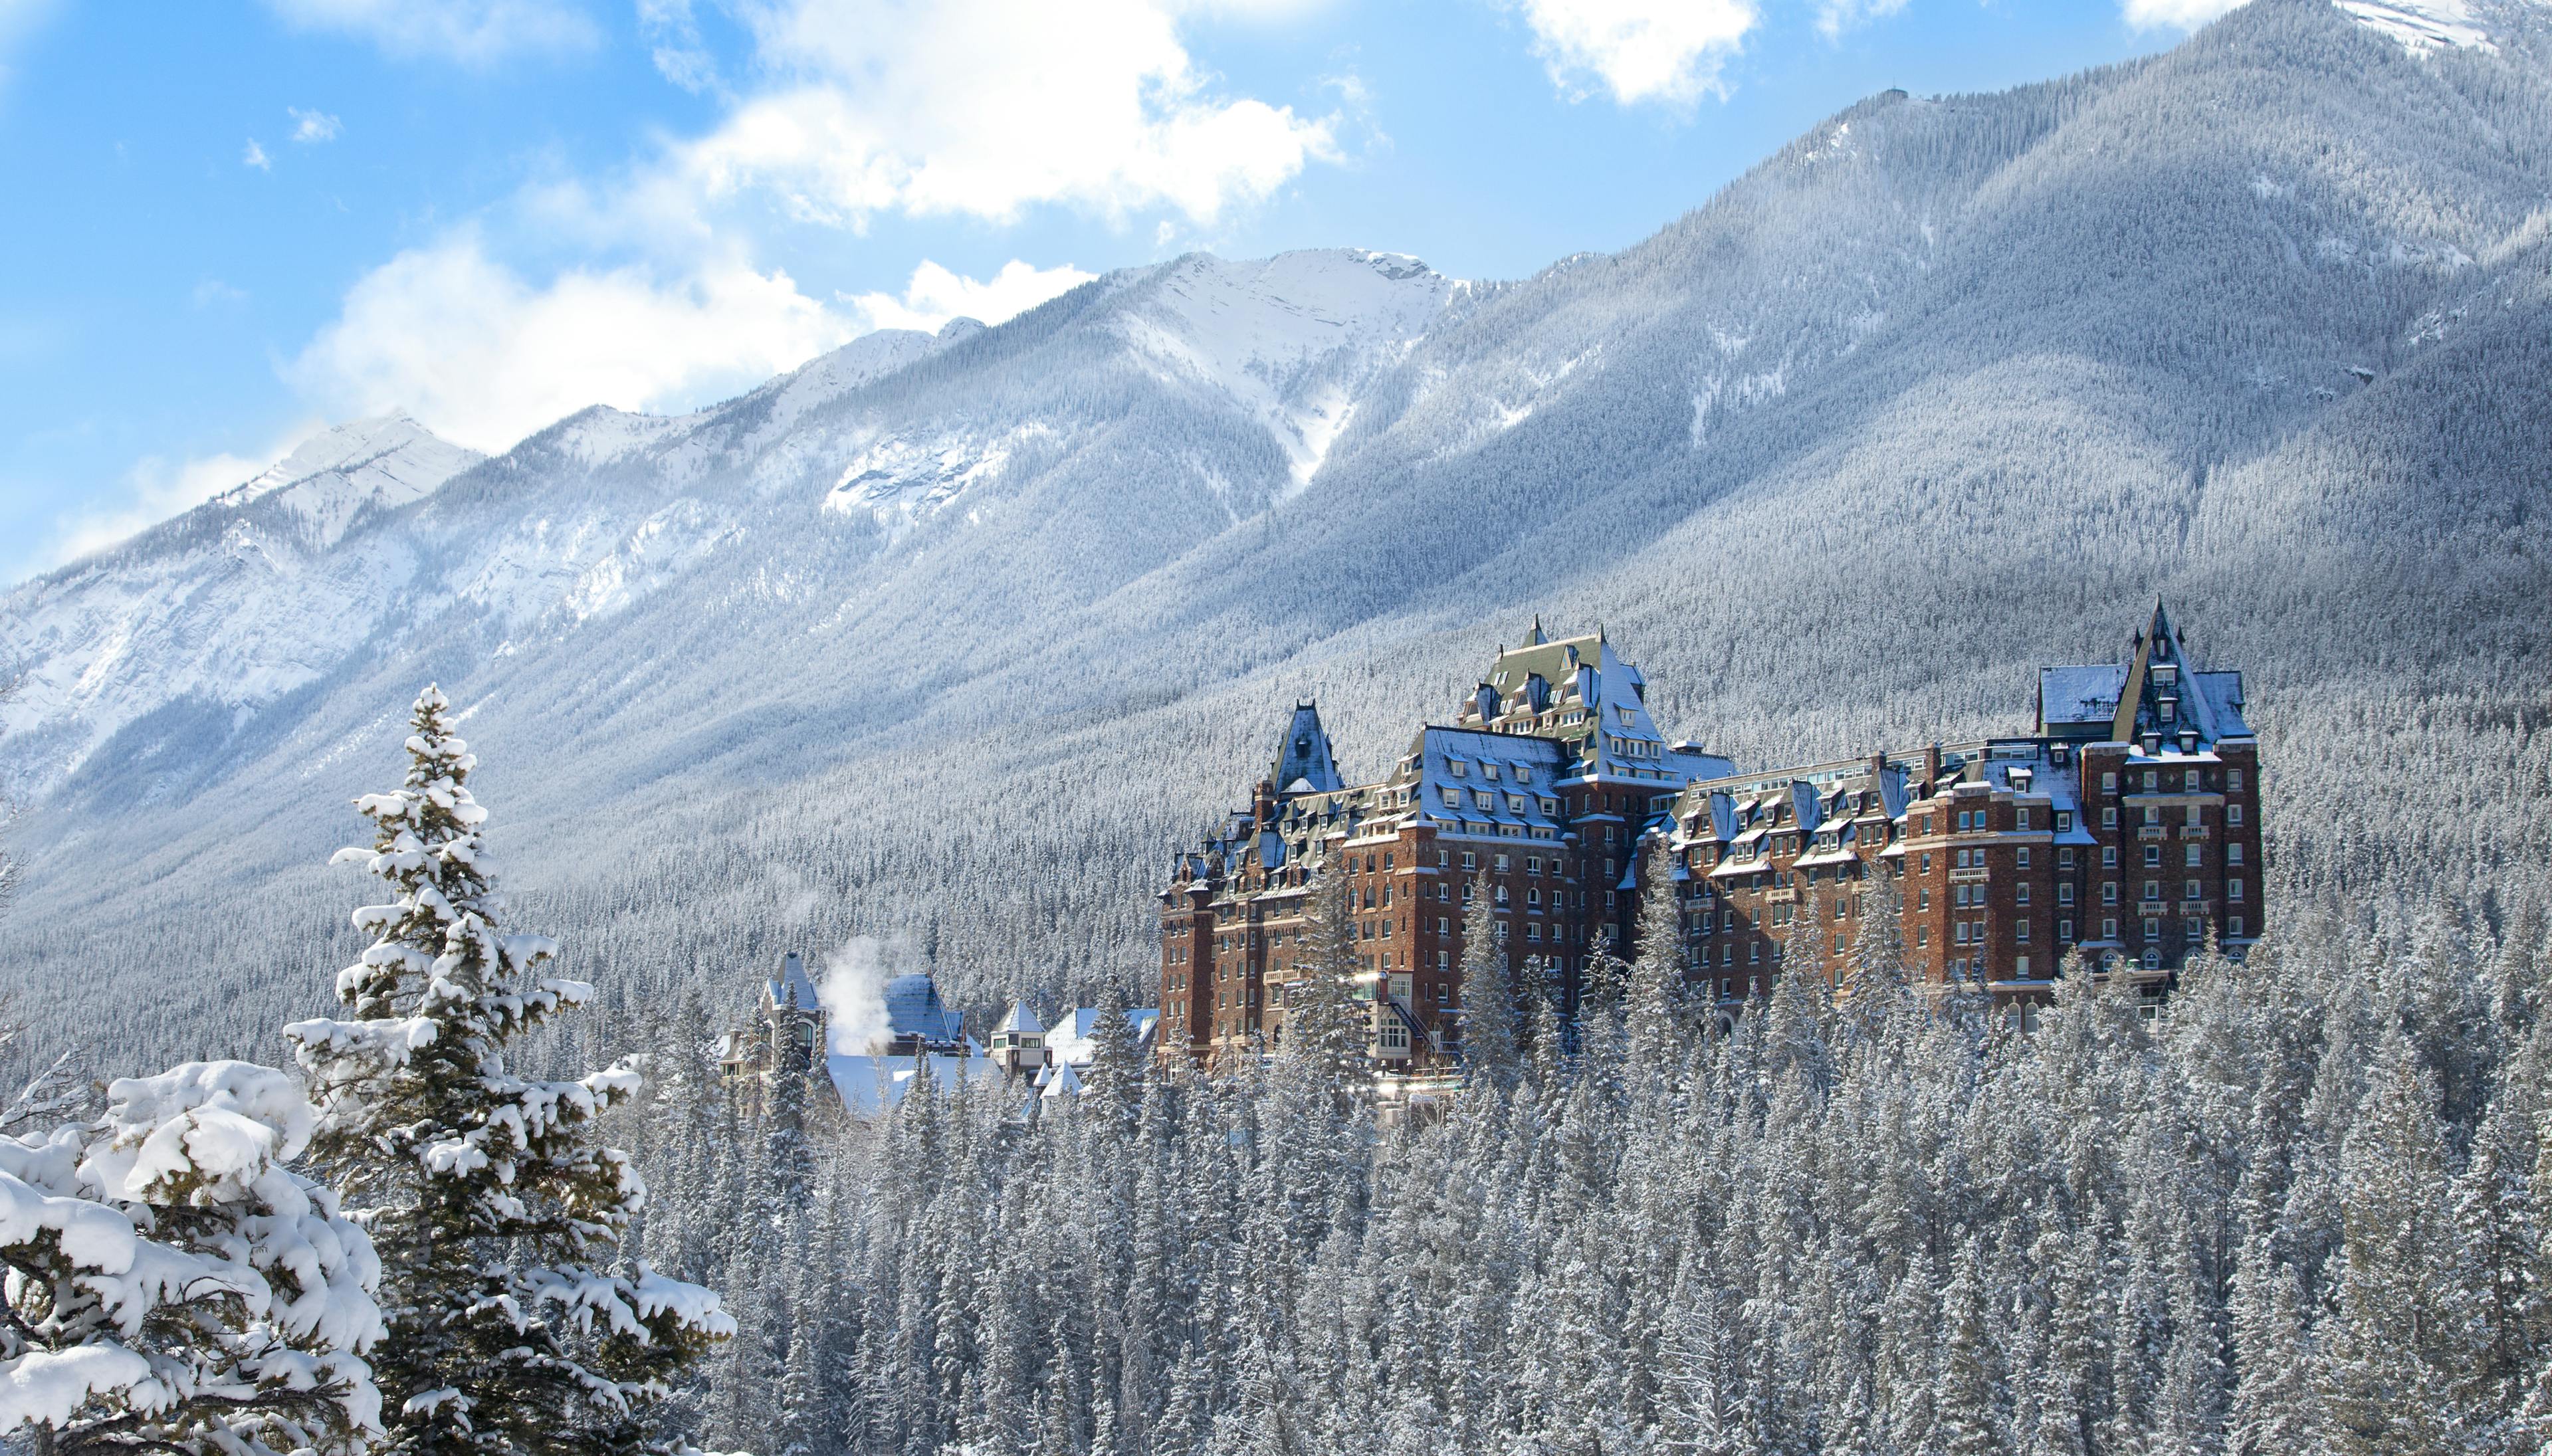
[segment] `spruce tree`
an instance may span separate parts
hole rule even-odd
[[[47,1456],[155,1452],[180,1456],[274,1456],[278,1453],[357,1452],[379,1430],[380,1397],[362,1356],[382,1334],[375,1254],[363,1229],[344,1215],[333,1193],[285,1170],[310,1135],[315,1114],[288,1074],[243,1062],[209,1062],[111,1084],[100,1123],[0,1139],[0,1439]]]
[[[1357,992],[1366,976],[1358,953],[1352,892],[1344,877],[1332,863],[1317,869],[1308,898],[1309,915],[1296,975],[1287,991],[1284,1053],[1287,1060],[1309,1071],[1316,1081],[1342,1092],[1362,1086],[1369,1075],[1370,1006]]]
[[[1629,1058],[1646,1075],[1659,1070],[1668,1058],[1687,1043],[1685,1020],[1686,957],[1677,887],[1663,841],[1647,846],[1626,1011]]]
[[[625,1064],[570,1082],[524,1078],[507,1058],[524,1033],[589,998],[590,986],[537,975],[558,948],[544,937],[504,933],[481,833],[486,815],[466,786],[477,762],[447,725],[445,696],[431,686],[415,701],[403,785],[356,801],[375,827],[372,847],[339,852],[389,884],[393,898],[354,914],[377,939],[336,982],[350,1018],[303,1021],[285,1029],[318,1093],[323,1118],[311,1146],[315,1162],[359,1208],[381,1255],[388,1333],[374,1356],[390,1452],[611,1456],[659,1448],[656,1405],[676,1377],[734,1326],[709,1291],[619,1260],[618,1243],[646,1194],[626,1155],[597,1141],[597,1116],[640,1090],[641,1076]]]
[[[1512,1079],[1519,1054],[1515,976],[1511,974],[1508,947],[1498,938],[1484,880],[1475,884],[1463,916],[1460,987],[1464,1064],[1471,1072],[1498,1084]],[[1539,982],[1540,962],[1530,961],[1527,983]]]

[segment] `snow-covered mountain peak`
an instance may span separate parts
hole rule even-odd
[[[1353,249],[1302,250],[1261,260],[1230,260],[1199,253],[1165,265],[1126,291],[1116,330],[1135,351],[1166,373],[1219,389],[1261,417],[1289,455],[1296,486],[1308,481],[1347,423],[1357,388],[1376,371],[1397,363],[1435,327],[1466,284],[1435,272],[1414,257]]]
[[[341,424],[305,441],[284,458],[250,480],[214,498],[213,506],[238,508],[271,496],[309,525],[321,546],[333,544],[366,506],[392,508],[426,496],[447,479],[484,459],[478,452],[444,441],[404,412],[395,410],[387,415]]]

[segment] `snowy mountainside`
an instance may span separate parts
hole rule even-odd
[[[1498,286],[1453,283],[1389,255],[1329,250],[1249,263],[1191,257],[1110,275],[996,328],[880,343],[881,366],[831,362],[681,420],[585,411],[397,508],[362,512],[332,545],[161,560],[141,541],[0,600],[0,650],[51,681],[102,684],[13,704],[0,767],[32,805],[16,830],[29,883],[0,944],[0,976],[49,1016],[188,963],[246,1028],[310,1006],[348,891],[318,867],[349,826],[343,803],[395,769],[396,711],[431,676],[460,704],[524,912],[637,995],[863,933],[907,933],[968,1004],[1138,976],[1161,852],[1242,791],[1296,693],[1319,693],[1349,775],[1371,771],[1528,620],[1603,625],[1649,676],[1660,724],[1754,765],[2021,724],[2039,663],[2104,660],[2160,593],[2213,661],[2244,669],[2277,776],[2273,868],[2339,888],[2405,862],[2474,869],[2552,859],[2552,736],[2539,732],[2552,569],[2551,80],[2524,15],[2478,46],[2408,48],[2320,0],[2258,0],[2164,55],[1990,96],[1876,96],[1828,120],[1646,242]],[[288,638],[295,672],[249,693],[192,665]],[[134,642],[96,671],[45,623],[129,622]],[[137,1037],[200,1055],[198,1011],[146,998]],[[162,534],[215,544],[215,513]]]

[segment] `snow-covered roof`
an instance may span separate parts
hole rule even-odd
[[[1085,1092],[1084,1084],[1071,1064],[1066,1062],[1051,1069],[1051,1075],[1041,1079],[1043,1090],[1039,1095],[1046,1098],[1053,1098],[1064,1095],[1077,1095]]]
[[[953,1090],[962,1082],[991,1082],[1001,1074],[991,1059],[978,1055],[926,1054],[922,1056],[861,1056],[833,1054],[825,1058],[827,1073],[846,1110],[855,1115],[873,1115],[900,1104],[917,1077],[926,1071],[942,1089]]]
[[[2124,664],[2049,667],[2041,670],[2040,696],[2042,723],[2047,730],[2096,724],[2104,727],[2113,719],[2128,670]]]
[[[1270,779],[1280,795],[1337,791],[1345,786],[1337,770],[1329,740],[1320,720],[1316,699],[1297,702],[1281,743]]]
[[[916,973],[895,978],[888,983],[883,993],[891,1035],[897,1038],[915,1037],[930,1043],[955,1043],[962,1038],[962,1014],[947,1007],[941,1000],[933,980],[926,974]]]
[[[771,1006],[810,1011],[819,1009],[821,1004],[816,988],[806,974],[800,954],[793,951],[784,955],[780,972],[766,984],[766,995]]]
[[[1045,1027],[1024,1001],[1017,1001],[1012,1003],[1003,1020],[993,1031],[996,1036],[1043,1035]]]
[[[1087,1067],[1095,1061],[1098,1049],[1096,1039],[1101,1009],[1094,1006],[1072,1008],[1061,1015],[1052,1028],[1046,1045],[1058,1062]],[[1137,1050],[1148,1052],[1150,1039],[1157,1025],[1159,1013],[1157,1008],[1127,1008],[1123,1014]]]
[[[1560,807],[1554,785],[1570,760],[1565,747],[1547,738],[1496,733],[1488,730],[1431,725],[1422,731],[1415,753],[1419,766],[1415,782],[1427,816],[1460,831],[1495,832],[1495,826],[1519,824],[1556,832],[1563,826],[1559,815],[1546,810]]]

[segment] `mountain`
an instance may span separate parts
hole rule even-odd
[[[200,1049],[207,1024],[249,1047],[320,994],[354,890],[319,867],[354,826],[344,802],[395,771],[400,708],[431,677],[463,707],[523,917],[564,934],[593,977],[637,998],[705,979],[723,994],[777,949],[835,945],[854,930],[910,934],[963,1001],[1149,975],[1144,930],[1164,852],[1242,790],[1298,693],[1318,691],[1349,774],[1371,771],[1537,610],[1553,625],[1600,622],[1648,675],[1661,723],[1753,765],[2026,722],[2038,663],[2105,660],[2162,593],[2210,661],[2246,669],[2273,775],[2272,868],[2282,894],[2367,907],[2416,874],[2475,894],[2552,854],[2552,737],[2542,732],[2552,412],[2552,53],[2535,8],[2258,0],[2166,54],[1992,96],[1878,95],[1832,118],[1644,244],[1500,285],[1453,281],[1400,256],[1331,250],[1241,263],[1199,255],[1107,275],[998,328],[868,339],[732,402],[671,420],[591,409],[397,501],[370,498],[328,537],[263,495],[212,505],[0,599],[0,653],[30,668],[0,747],[30,877],[0,955],[31,1011],[61,1018],[115,995],[142,1005],[136,1041]]]

